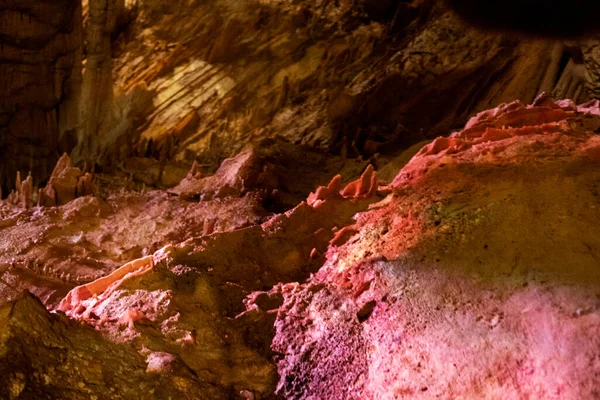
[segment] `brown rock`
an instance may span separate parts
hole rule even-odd
[[[78,90],[81,79],[81,54],[83,37],[81,23],[81,2],[73,0],[62,0],[51,2],[36,0],[5,1],[0,4],[0,33],[3,39],[0,48],[0,131],[0,186],[7,190],[18,189],[12,185],[16,171],[31,171],[36,184],[47,178],[60,153],[70,150],[68,142],[78,124],[77,115]]]
[[[202,178],[198,172],[197,165],[192,166],[192,169],[180,184],[174,188],[169,190],[170,193],[176,194],[184,198],[188,198],[199,197],[206,200],[214,198],[222,198],[228,196],[239,196],[254,188],[261,168],[255,150],[248,150],[239,154],[233,158],[224,160],[220,167],[213,176]]]
[[[20,172],[17,172],[16,182],[15,186],[16,190],[12,192],[8,195],[7,201],[12,204],[25,209],[29,208],[33,205],[32,196],[33,188],[31,172],[28,176],[24,181],[21,181]]]
[[[65,204],[80,196],[92,195],[94,193],[93,178],[90,173],[83,174],[80,169],[72,166],[72,162],[70,158],[67,154],[63,154],[53,171],[49,181],[45,188],[40,193],[39,205],[44,206],[52,206]]]
[[[64,317],[49,313],[38,299],[26,292],[13,301],[0,304],[0,322],[1,326],[0,345],[0,396],[6,399],[29,398],[53,398],[76,399],[92,397],[112,397],[145,398],[149,395],[165,398],[191,397],[201,399],[227,399],[226,392],[200,381],[181,361],[176,359],[169,362],[167,357],[159,353],[141,354],[130,346],[111,342],[93,329],[76,324]]]

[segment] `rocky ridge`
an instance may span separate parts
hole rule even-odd
[[[424,146],[388,185],[380,181],[373,166],[366,167],[359,179],[344,186],[339,175],[287,212],[271,214],[264,208],[264,196],[276,187],[271,179],[247,181],[250,171],[264,171],[265,157],[250,150],[224,163],[216,175],[203,178],[195,167],[172,194],[160,191],[115,194],[107,199],[87,195],[59,206],[26,208],[5,200],[1,203],[4,258],[2,264],[3,326],[0,345],[7,370],[2,376],[3,397],[36,396],[138,398],[182,397],[209,398],[416,398],[453,397],[520,398],[523,394],[544,398],[593,397],[597,386],[598,310],[597,236],[600,149],[598,101],[579,105],[540,95],[531,106],[515,101],[478,114],[460,131]],[[30,294],[20,294],[24,288],[36,294],[54,314]],[[53,269],[53,273],[35,267],[34,261]]]

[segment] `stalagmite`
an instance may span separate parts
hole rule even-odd
[[[68,155],[63,154],[53,171],[48,183],[45,188],[40,189],[39,199],[38,201],[40,206],[51,206],[62,205],[67,203],[78,197],[90,195],[94,194],[93,176],[89,173],[82,174],[80,169],[72,166],[72,161]]]

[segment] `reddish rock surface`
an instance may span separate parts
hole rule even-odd
[[[425,145],[387,186],[383,186],[374,167],[367,165],[359,179],[344,185],[340,174],[313,191],[298,206],[274,215],[264,204],[269,192],[284,189],[293,199],[289,177],[299,170],[277,164],[274,153],[247,152],[224,162],[215,176],[202,177],[197,165],[181,183],[179,196],[165,191],[127,192],[79,197],[59,206],[24,206],[28,185],[0,204],[0,366],[0,396],[43,398],[245,398],[335,399],[392,398],[595,398],[600,372],[599,256],[600,166],[600,109],[597,101],[581,105],[540,96],[532,106],[514,102],[477,114],[464,129]],[[257,171],[268,171],[271,178],[248,183]],[[298,180],[300,186],[324,174],[314,172]],[[65,158],[56,171],[71,171]],[[28,289],[43,301],[21,292]]]
[[[23,289],[29,289],[49,306],[54,306],[73,286],[92,281],[113,271],[125,263],[153,253],[168,243],[179,243],[191,237],[253,225],[264,220],[270,214],[263,208],[264,194],[255,192],[216,201],[186,201],[161,191],[114,193],[105,198],[88,195],[74,199],[80,190],[76,187],[85,177],[78,168],[67,167],[68,161],[64,159],[64,163],[59,163],[51,180],[44,190],[40,190],[40,204],[46,204],[47,193],[62,193],[61,196],[71,196],[72,200],[58,207],[23,207],[21,202],[12,200],[24,197],[17,191],[5,201],[0,201],[0,299],[12,299]]]
[[[332,228],[348,224],[355,213],[364,209],[377,199],[374,189],[346,196],[340,195],[339,180],[337,176],[329,187],[339,188],[311,205],[305,203],[260,225],[188,240],[176,246],[167,246],[154,254],[125,265],[110,275],[73,289],[57,307],[69,316],[94,326],[115,341],[131,341],[141,352],[145,348],[160,349],[181,360],[198,375],[200,380],[225,388],[230,387],[238,394],[246,391],[260,397],[271,396],[276,382],[276,371],[271,360],[272,355],[268,347],[275,315],[271,310],[277,307],[278,301],[258,301],[245,312],[242,300],[253,291],[270,288],[278,283],[302,280],[321,265],[323,259],[314,253],[324,252],[334,234]],[[360,179],[346,187],[369,187],[376,178],[376,173],[369,167]],[[149,329],[155,332],[148,337]]]
[[[583,399],[600,397],[600,230],[600,109],[598,101],[576,104],[598,95],[597,39],[568,42],[488,33],[466,24],[441,1],[155,0],[7,0],[0,4],[0,360],[0,398],[121,399],[316,399],[513,398]],[[529,27],[547,26],[544,17]]]
[[[231,191],[249,167],[264,170],[258,160],[244,152],[234,159],[225,161],[217,174],[206,178],[210,184],[196,191],[199,202],[157,191],[144,194],[122,193],[105,198],[86,196],[75,199],[62,206],[25,208],[8,201],[2,202],[3,222],[1,294],[11,307],[26,303],[28,307],[38,308],[19,293],[25,288],[37,295],[48,307],[94,328],[102,334],[90,340],[100,340],[99,347],[110,349],[120,343],[129,343],[143,363],[134,367],[125,359],[122,368],[138,368],[142,383],[154,374],[175,383],[175,388],[167,385],[162,391],[178,398],[184,393],[194,398],[272,397],[277,379],[270,348],[275,314],[280,298],[265,292],[253,295],[257,300],[245,309],[244,298],[253,292],[269,289],[281,282],[301,281],[320,267],[329,242],[342,227],[349,224],[353,215],[378,199],[376,174],[370,166],[360,179],[343,188],[341,177],[336,176],[328,188],[322,187],[309,196],[310,204],[304,202],[285,213],[270,217],[263,207],[265,186],[250,185]],[[26,375],[7,375],[5,383],[16,387],[17,394],[32,393],[42,396],[48,393],[75,398],[81,394],[69,392],[75,374],[65,381],[59,373],[48,373],[50,380],[60,382],[50,385],[29,380]],[[33,335],[32,342],[55,343],[51,333]],[[79,335],[69,322],[61,334],[67,339]],[[37,329],[32,321],[16,316],[23,329]],[[69,171],[69,164],[65,158],[55,171]],[[25,355],[18,353],[12,362],[21,365]],[[85,362],[75,357],[73,368],[83,369],[78,363]],[[181,185],[196,178],[193,170]],[[51,353],[48,357],[55,363],[60,354]],[[41,319],[55,321],[41,310]],[[101,379],[85,371],[91,380]],[[39,374],[42,367],[36,364],[33,368]],[[159,244],[172,244],[159,250]],[[113,379],[102,372],[102,379]]]
[[[477,115],[459,132],[425,146],[396,177],[392,185],[393,193],[372,210],[360,214],[347,241],[328,248],[325,265],[306,284],[286,284],[279,290],[284,299],[277,316],[273,349],[278,354],[279,394],[287,399],[440,398],[596,398],[600,381],[600,320],[598,295],[600,251],[600,189],[597,103],[577,107],[571,102],[549,102],[537,108],[514,102]]]

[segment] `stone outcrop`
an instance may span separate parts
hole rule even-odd
[[[49,313],[38,299],[27,292],[10,302],[0,305],[0,321],[2,332],[0,336],[0,395],[3,399],[44,398],[80,399],[87,398],[172,398],[227,399],[227,393],[211,385],[205,384],[177,358],[148,350],[140,352],[130,346],[109,341],[93,329],[77,324],[63,316]]]
[[[391,186],[393,192],[378,208],[360,214],[344,242],[332,244],[327,251],[325,265],[303,285],[287,284],[278,289],[280,300],[272,349],[278,354],[279,395],[288,399],[389,398],[591,398],[597,395],[600,320],[597,294],[600,239],[597,227],[600,205],[598,172],[600,141],[596,133],[600,125],[597,101],[577,107],[573,102],[540,98],[534,107],[516,101],[479,114],[471,119],[465,129],[427,144],[397,175]]]
[[[230,159],[225,159],[214,175],[203,178],[196,162],[193,164],[192,168],[186,177],[175,187],[168,191],[184,198],[192,198],[202,196],[203,199],[220,198],[232,196],[240,196],[252,189],[256,189],[261,179],[261,167],[256,152],[252,150],[247,150]]]
[[[181,392],[196,398],[272,398],[277,376],[268,344],[273,334],[274,310],[278,304],[276,296],[264,293],[251,295],[246,311],[242,300],[252,292],[274,286],[279,282],[302,280],[322,264],[322,255],[340,226],[349,225],[352,216],[382,198],[377,196],[376,173],[368,167],[361,177],[343,188],[339,177],[334,178],[325,196],[323,187],[317,190],[319,200],[308,204],[304,202],[288,212],[271,218],[262,224],[237,230],[216,232],[187,240],[177,245],[170,245],[149,255],[125,264],[108,275],[74,288],[66,295],[57,308],[71,318],[93,327],[104,335],[90,339],[100,341],[99,348],[119,347],[126,341],[135,356],[145,356],[145,363],[138,362],[136,371],[131,373],[142,384],[154,375],[161,381],[176,382]],[[69,381],[60,380],[53,385],[29,381],[21,373],[20,392],[43,393],[59,393],[68,398],[78,398],[68,392]],[[69,359],[69,366],[92,379],[96,379],[94,373],[88,373],[79,358]],[[103,385],[92,387],[87,379],[81,378],[83,388],[89,388],[87,394],[99,396],[105,394]],[[61,333],[65,339],[77,335],[77,331],[66,326]],[[107,361],[116,368],[131,368],[126,358],[122,363]],[[165,393],[175,389],[168,385],[160,389]],[[38,374],[41,367],[36,364],[32,367]],[[235,209],[231,213],[238,214],[243,210]],[[129,390],[139,390],[139,384]],[[227,196],[218,200],[226,203]],[[118,392],[125,397],[129,392]],[[21,297],[14,300],[19,305]]]
[[[116,192],[107,197],[82,196],[55,207],[22,208],[11,200],[27,198],[23,191],[0,203],[0,351],[3,355],[0,397],[120,397],[263,398],[378,398],[495,397],[592,398],[598,385],[598,302],[595,288],[600,280],[597,266],[600,144],[600,109],[598,100],[579,105],[541,95],[530,106],[516,100],[473,116],[462,130],[424,145],[388,185],[383,186],[373,165],[361,166],[362,176],[346,185],[339,174],[306,196],[296,207],[276,214],[265,208],[265,187],[290,190],[294,177],[320,179],[322,172],[299,177],[300,170],[270,154],[249,151],[224,162],[215,176],[204,176],[197,164],[179,186],[194,196],[176,196],[160,190],[138,193]],[[265,170],[267,163],[276,179],[269,184],[246,184],[246,175]],[[58,167],[69,182],[71,164],[64,157]],[[43,301],[21,294],[26,288]],[[317,155],[306,152],[304,157],[318,161]]]

